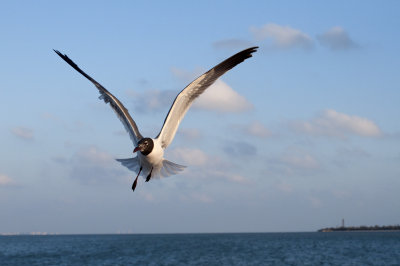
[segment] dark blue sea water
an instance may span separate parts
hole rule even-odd
[[[0,265],[400,265],[400,232],[332,232],[330,233],[254,233],[232,234],[160,234],[138,235],[67,235],[45,236],[0,236]]]

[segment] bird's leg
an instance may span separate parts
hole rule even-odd
[[[152,168],[146,179],[146,183],[147,182],[150,180],[153,169],[153,166]]]
[[[136,187],[138,178],[142,170],[142,168],[141,166],[138,174],[135,180],[132,185],[132,190],[134,191]]]

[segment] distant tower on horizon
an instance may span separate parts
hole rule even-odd
[[[345,222],[343,217],[342,220],[342,226],[340,227],[344,228],[345,226]]]

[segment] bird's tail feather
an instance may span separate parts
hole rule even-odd
[[[167,160],[163,159],[162,164],[160,167],[156,168],[153,169],[151,178],[158,179],[166,177],[177,174],[182,171],[186,168],[186,166],[180,165]],[[121,159],[115,159],[130,170],[138,174],[140,167],[138,156],[133,158]],[[143,171],[142,174],[144,177],[149,173],[147,173]]]
[[[177,174],[181,171],[183,171],[186,166],[180,165],[164,159],[163,161],[163,165],[160,169],[160,173],[159,176],[160,178],[164,177],[168,177],[168,176]]]

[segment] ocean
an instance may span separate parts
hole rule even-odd
[[[400,232],[339,232],[319,233],[315,232],[307,233],[238,233],[204,234],[140,234],[118,235],[62,235],[34,236],[30,235],[0,236],[0,265],[138,265],[400,265]]]

